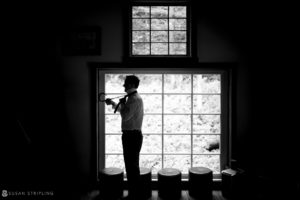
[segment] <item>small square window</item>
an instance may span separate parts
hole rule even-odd
[[[190,17],[188,4],[179,3],[175,1],[171,2],[157,3],[150,3],[146,1],[139,2],[135,2],[130,8],[131,10],[130,21],[130,56],[135,57],[145,56],[148,57],[164,56],[169,57],[175,56],[186,57],[191,56],[190,48],[191,42],[190,43],[191,36],[190,25],[189,27]]]

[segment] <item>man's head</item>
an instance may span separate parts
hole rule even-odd
[[[140,80],[139,79],[139,78],[134,75],[128,75],[130,76],[126,76],[126,78],[123,87],[124,85],[125,91],[126,91],[130,89],[135,88],[137,89],[139,85]]]

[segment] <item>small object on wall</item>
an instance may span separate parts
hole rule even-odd
[[[89,26],[83,27],[85,26],[81,27],[75,27],[69,28],[63,33],[62,42],[62,52],[64,56],[80,56],[97,55],[101,55],[101,40],[100,36],[101,32],[100,27],[94,26]]]

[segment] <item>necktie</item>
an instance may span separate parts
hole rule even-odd
[[[130,96],[138,92],[136,91],[133,92],[128,94],[123,97],[126,99]],[[114,113],[116,113],[120,104],[121,104],[120,100],[116,107],[114,111]]]

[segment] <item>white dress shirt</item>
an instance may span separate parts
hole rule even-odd
[[[121,115],[122,120],[121,127],[122,131],[134,130],[138,130],[141,131],[142,127],[143,118],[144,112],[143,101],[139,94],[137,93],[136,93],[129,96],[125,104],[120,104],[120,105],[117,111],[119,111]],[[136,91],[136,90],[137,89],[133,88],[127,91],[127,94],[129,94]],[[114,110],[116,106],[114,102],[112,105]]]

